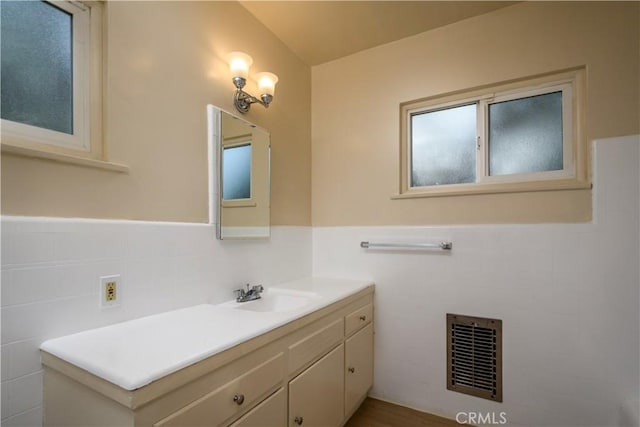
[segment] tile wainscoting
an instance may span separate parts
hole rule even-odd
[[[311,227],[272,227],[272,239],[260,241],[217,241],[214,226],[199,224],[16,217],[4,216],[2,220],[2,425],[41,425],[42,379],[38,347],[43,340],[84,330],[200,303],[218,303],[233,298],[232,290],[247,282],[268,285],[311,275]],[[101,309],[99,301],[99,276],[121,274],[122,280],[119,292],[120,307]]]

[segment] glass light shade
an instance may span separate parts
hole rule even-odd
[[[234,51],[229,53],[226,57],[227,62],[229,63],[230,71],[233,77],[240,77],[245,79],[248,77],[248,73],[249,69],[253,62],[253,59],[248,54],[238,51]]]
[[[274,74],[269,72],[262,72],[256,74],[256,80],[258,84],[259,92],[261,95],[266,94],[273,96],[275,92],[275,86],[278,81],[278,77]]]

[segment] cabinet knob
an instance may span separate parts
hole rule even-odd
[[[244,402],[245,398],[243,394],[238,394],[234,396],[233,401],[240,405]]]
[[[294,418],[294,423],[296,423],[298,425],[302,425],[304,420],[303,417],[298,416]]]
[[[366,321],[366,316],[363,315],[358,318],[362,321]]]
[[[348,370],[350,373],[354,373],[355,371],[355,367],[349,367]]]

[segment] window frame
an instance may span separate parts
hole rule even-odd
[[[539,181],[568,178],[572,178],[574,174],[574,163],[572,145],[573,122],[572,113],[572,103],[573,97],[571,83],[564,81],[557,84],[496,94],[493,98],[479,100],[478,109],[478,134],[480,138],[478,151],[477,174],[477,182],[493,182],[497,183]],[[508,101],[517,100],[539,95],[549,94],[555,92],[562,92],[563,152],[563,169],[561,170],[501,175],[489,175],[489,109],[490,105]]]
[[[102,160],[104,155],[102,143],[102,55],[103,7],[100,1],[44,1],[48,4],[72,15],[73,83],[73,135],[61,132],[13,121],[2,119],[2,149],[6,152],[38,157],[54,159],[53,155],[57,155],[56,160],[65,161],[64,156],[88,159]]]
[[[585,69],[581,67],[573,69],[480,87],[407,102],[400,104],[400,191],[391,198],[406,198],[495,193],[558,190],[590,188],[588,148],[583,138]],[[563,170],[491,176],[488,173],[488,109],[491,104],[559,91],[563,91]],[[415,114],[455,107],[476,104],[477,108],[476,155],[476,183],[449,184],[417,187],[412,187],[412,175],[411,118]]]
[[[480,128],[478,125],[478,100],[463,100],[459,102],[447,102],[449,103],[435,105],[428,108],[424,108],[418,107],[407,111],[407,138],[411,138],[413,123],[412,118],[421,114],[441,111],[461,107],[476,105],[476,136]],[[412,146],[407,145],[408,161],[408,177],[409,188],[413,189],[430,188],[445,186],[469,185],[474,183],[447,184],[424,186],[412,186],[413,166],[413,159],[412,155],[413,151]],[[476,162],[476,168],[475,172],[476,180],[477,181],[478,172],[477,161]]]

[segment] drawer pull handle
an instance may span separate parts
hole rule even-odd
[[[237,403],[239,405],[243,404],[245,398],[243,394],[239,394],[234,396],[233,401]]]
[[[366,316],[363,315],[358,318],[362,321],[366,321]]]
[[[354,373],[355,372],[355,368],[353,367],[349,367],[348,370],[350,373]]]
[[[296,423],[298,425],[302,425],[304,420],[303,417],[299,417],[299,416],[294,418],[294,423]]]

